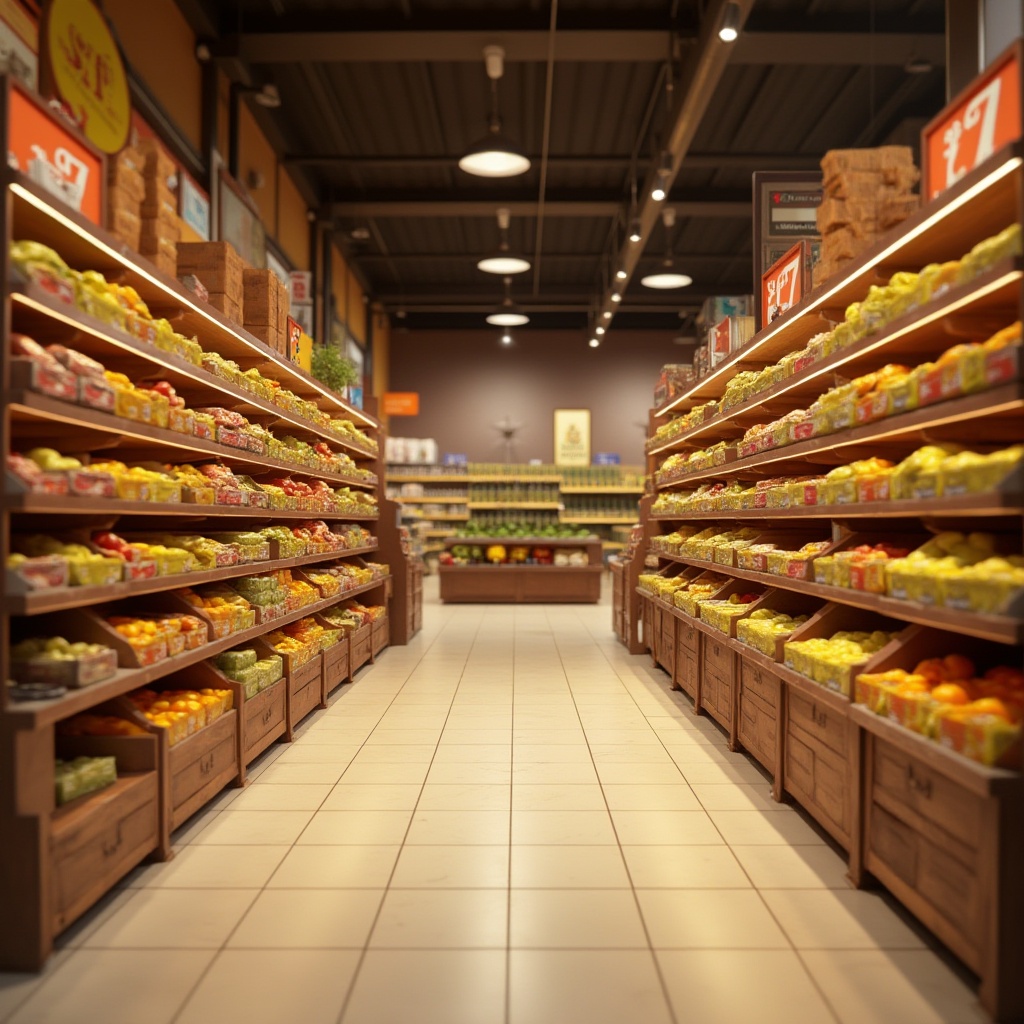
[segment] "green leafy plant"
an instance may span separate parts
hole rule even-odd
[[[312,352],[311,363],[311,375],[330,389],[340,393],[349,385],[357,383],[358,373],[353,363],[341,353],[339,349],[332,345],[315,345]]]

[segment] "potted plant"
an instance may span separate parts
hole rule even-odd
[[[320,344],[313,347],[311,362],[311,372],[313,377],[328,388],[343,396],[347,386],[357,383],[359,376],[354,365],[336,346]]]

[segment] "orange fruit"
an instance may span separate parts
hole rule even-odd
[[[936,681],[940,681],[945,678],[945,669],[942,659],[938,658],[922,660],[914,669],[914,674],[923,676],[932,679]]]
[[[971,679],[975,673],[975,666],[969,658],[959,654],[951,654],[942,659],[947,679],[956,680],[964,680]]]
[[[955,683],[944,683],[935,687],[932,691],[932,697],[940,703],[954,705],[962,705],[967,704],[969,700],[969,696],[966,690],[961,686]]]
[[[1008,722],[1011,720],[1010,716],[1005,704],[997,698],[991,697],[984,697],[972,703],[969,707],[972,713],[978,715],[990,715],[1001,718]]]

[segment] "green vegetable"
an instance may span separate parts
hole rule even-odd
[[[347,386],[356,383],[359,378],[354,364],[342,354],[338,348],[332,345],[315,345],[311,356],[311,370],[312,376],[333,391],[340,393]]]

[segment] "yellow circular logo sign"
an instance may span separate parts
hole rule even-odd
[[[105,19],[90,0],[51,0],[47,14],[46,41],[50,69],[57,92],[79,122],[86,137],[105,153],[116,153],[126,144],[130,126],[131,107],[127,79],[122,59]]]

